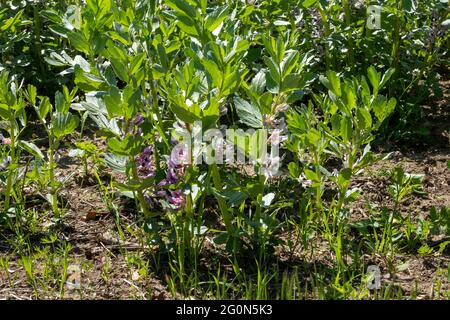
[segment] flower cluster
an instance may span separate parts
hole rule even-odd
[[[173,186],[179,183],[185,172],[185,165],[187,157],[187,151],[183,148],[175,148],[168,162],[168,166],[166,176],[163,180],[156,184],[154,189],[146,191],[145,198],[151,206],[155,206],[155,200],[159,199],[164,200],[174,208],[177,209],[181,209],[185,204],[185,196],[182,190],[178,189],[172,190]],[[156,167],[154,163],[153,152],[153,146],[149,146],[144,149],[142,153],[136,157],[136,163],[139,179],[145,179],[156,176]]]
[[[287,140],[287,126],[283,117],[280,118],[279,115],[287,110],[287,104],[282,104],[284,105],[277,106],[274,111],[274,114],[264,117],[264,125],[271,133],[268,138],[267,142],[272,148],[270,152],[267,156],[262,164],[261,170],[264,175],[268,178],[272,178],[276,177],[279,173],[279,169],[281,165],[282,158],[279,154],[279,149],[283,143]]]
[[[180,179],[184,176],[185,172],[185,165],[187,161],[188,154],[186,148],[183,148],[182,145],[177,145],[173,150],[168,163],[166,178],[161,181],[158,185],[158,187],[162,188],[179,183]],[[164,189],[160,191],[160,195],[163,195],[168,202],[178,208],[181,208],[185,203],[185,196],[181,190],[166,190]]]
[[[142,153],[136,157],[136,164],[137,168],[138,176],[141,179],[147,179],[156,175],[156,170],[153,159],[153,146],[149,146],[144,149]]]
[[[187,152],[185,148],[180,148],[181,144],[175,145],[174,149],[168,161],[166,177],[154,186],[154,188],[146,190],[144,195],[151,208],[155,206],[158,200],[162,200],[169,204],[173,209],[181,209],[185,203],[185,196],[182,190],[178,189],[174,189],[174,186],[179,183],[184,174],[186,161],[187,161]],[[154,146],[149,144],[135,159],[137,172],[139,179],[145,180],[156,176],[157,172],[154,155]],[[142,136],[143,132],[141,126],[144,122],[144,118],[142,114],[138,114],[125,125],[125,131],[134,135]]]

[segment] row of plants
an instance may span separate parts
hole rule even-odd
[[[387,157],[374,154],[370,145],[377,137],[399,139],[409,134],[407,127],[421,119],[419,104],[428,97],[430,86],[438,96],[439,66],[448,63],[448,3],[433,1],[383,1],[379,29],[367,28],[369,2],[352,4],[348,1],[257,1],[250,3],[240,1],[172,0],[145,0],[27,1],[8,1],[0,8],[0,114],[3,137],[2,154],[2,224],[10,227],[18,222],[26,226],[30,191],[45,200],[56,227],[64,224],[65,206],[60,194],[65,182],[57,177],[60,154],[65,150],[82,161],[85,175],[94,177],[108,210],[117,211],[116,198],[129,199],[134,204],[136,219],[154,243],[175,256],[172,268],[181,281],[190,268],[196,268],[199,253],[207,233],[213,233],[216,245],[224,245],[231,257],[250,256],[261,266],[271,257],[280,239],[281,232],[295,226],[306,248],[311,237],[322,237],[333,251],[337,269],[336,286],[344,285],[354,270],[347,263],[351,203],[361,197],[361,190],[352,187],[352,179],[373,163]],[[250,148],[260,137],[247,130],[239,152],[252,161],[237,168],[231,163],[196,163],[184,146],[183,136],[195,137],[198,124],[205,130],[244,129],[267,130],[270,157],[255,157]],[[204,142],[194,153],[216,156],[211,150],[239,141],[236,135],[228,141],[212,138],[210,143]],[[280,192],[279,176],[296,189],[295,201]],[[393,209],[382,234],[392,243],[383,245],[393,249],[391,225],[398,210]],[[218,216],[219,228],[207,224],[206,213]],[[89,130],[104,144],[95,144],[84,138]],[[32,130],[39,132],[39,137],[29,139]],[[287,214],[291,219],[288,224],[280,218]],[[406,180],[398,173],[399,184],[404,185]],[[395,192],[397,203],[401,200],[400,190]],[[250,169],[253,174],[242,174],[242,169]],[[107,179],[102,174],[105,170],[111,173]],[[280,147],[280,154],[270,152]]]

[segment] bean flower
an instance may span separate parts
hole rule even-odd
[[[181,189],[172,190],[173,186],[180,182],[185,173],[185,166],[187,162],[187,153],[185,148],[179,148],[175,147],[169,159],[167,169],[166,177],[158,183],[156,184],[154,189],[145,193],[145,197],[150,206],[154,206],[156,200],[161,199],[167,201],[174,209],[179,210],[185,205],[185,195]],[[153,156],[154,150],[154,146],[148,146],[143,150],[141,154],[136,157],[136,163],[139,179],[145,179],[156,176],[156,168]]]
[[[156,175],[156,171],[153,159],[153,146],[149,146],[144,149],[142,153],[136,157],[136,164],[139,178],[142,179],[147,179]]]

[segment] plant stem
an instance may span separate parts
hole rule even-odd
[[[397,70],[400,58],[400,26],[401,20],[403,16],[402,14],[403,8],[403,2],[399,0],[396,0],[396,10],[394,28],[393,32],[394,40],[391,53],[393,58],[394,59],[391,67],[395,69],[397,73],[399,71]],[[389,93],[391,97],[393,94],[393,86],[395,82],[391,82]]]
[[[5,196],[4,209],[6,212],[9,208],[10,206],[10,202],[13,180],[13,175],[15,174],[15,170],[14,166],[16,163],[16,158],[15,154],[16,152],[15,148],[16,142],[14,130],[14,120],[10,118],[10,156],[11,160],[10,163],[10,167],[8,171],[7,183],[5,192]]]
[[[136,191],[137,198],[140,205],[146,218],[150,217],[154,217],[157,215],[153,213],[152,213],[150,209],[150,207],[144,196],[143,192],[140,189]],[[139,179],[136,165],[135,160],[133,156],[129,156],[131,157],[129,159],[132,166],[132,178],[136,181],[140,180]]]
[[[322,195],[321,186],[321,182],[316,188],[316,206],[318,210],[319,211],[323,211]],[[314,155],[315,167],[315,172],[319,180],[321,180],[321,174],[320,170],[319,157],[320,157],[316,151]]]
[[[55,177],[54,173],[55,165],[54,155],[55,151],[55,144],[54,137],[50,135],[49,144],[49,165],[50,183],[51,187],[52,205],[54,215],[56,218],[60,218],[60,214],[58,206],[57,193],[57,191]]]
[[[348,0],[343,0],[342,3],[344,10],[345,17],[346,27],[349,28],[348,33],[348,38],[347,36],[348,44],[349,64],[351,66],[355,65],[354,64],[353,42],[353,34],[351,26],[351,9]]]
[[[234,232],[234,228],[232,224],[232,215],[229,213],[228,208],[226,202],[222,197],[218,196],[216,196],[219,206],[227,231],[232,236]],[[222,183],[220,175],[218,168],[216,164],[212,164],[211,169],[213,181],[215,187],[218,192],[222,191]]]
[[[324,9],[319,4],[318,9],[322,20],[322,24],[324,28],[324,35],[327,40],[328,38],[331,33],[328,17]],[[333,57],[331,57],[330,50],[328,43],[326,43],[325,46],[325,57],[327,70],[333,69],[334,64],[332,60],[333,60]]]
[[[42,75],[42,77],[45,73],[45,66],[43,62],[42,54],[41,49],[42,51],[41,38],[41,21],[39,12],[38,3],[36,3],[33,7],[34,37],[34,43],[35,57],[39,62],[40,71]]]

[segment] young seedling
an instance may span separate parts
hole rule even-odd
[[[61,141],[65,137],[73,133],[78,126],[79,122],[78,116],[71,113],[70,109],[72,101],[77,93],[76,88],[70,93],[67,87],[63,86],[63,92],[56,92],[55,97],[55,106],[52,105],[49,98],[44,96],[38,97],[35,86],[29,85],[26,94],[28,100],[34,108],[39,119],[46,131],[48,137],[49,147],[47,155],[48,162],[49,180],[50,193],[46,197],[52,207],[54,216],[58,221],[61,217],[61,213],[58,204],[57,194],[60,185],[55,177],[55,171],[57,164],[55,157]],[[39,104],[37,103],[39,99]]]

